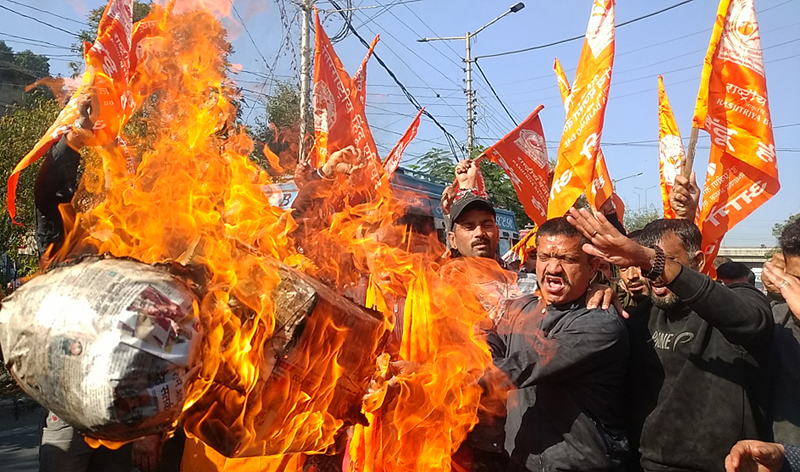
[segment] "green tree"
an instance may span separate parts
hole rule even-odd
[[[656,208],[652,206],[636,209],[626,208],[624,218],[624,224],[628,232],[642,229],[649,223],[662,217]]]
[[[298,159],[298,145],[300,138],[300,92],[297,84],[287,81],[279,81],[274,85],[272,94],[268,97],[265,109],[265,114],[256,118],[254,127],[247,129],[255,144],[251,159],[276,177],[280,175],[287,175],[291,172]],[[265,143],[275,155],[279,156],[280,170],[273,167],[264,155],[263,148]],[[313,129],[313,124],[309,115],[309,120],[306,124],[306,129]]]
[[[794,214],[789,216],[785,221],[781,223],[777,223],[773,226],[772,233],[777,241],[780,237],[782,232],[785,226],[796,221],[800,218],[800,213]]]
[[[105,6],[101,6],[90,11],[87,17],[87,29],[82,30],[78,33],[79,41],[71,45],[71,51],[83,57],[84,42],[93,43],[97,36],[97,31],[100,20],[105,9]],[[151,10],[152,2],[148,1],[134,0],[133,9],[133,22],[137,22],[147,16]],[[76,77],[81,74],[84,65],[82,60],[67,64],[72,71],[72,76]]]
[[[0,179],[6,182],[14,167],[34,146],[55,120],[60,110],[55,100],[38,99],[0,118]],[[22,226],[12,224],[7,211],[3,209],[0,218],[0,254],[7,252],[12,259],[35,265],[36,257],[25,256],[25,253],[35,254],[32,236],[34,225],[34,203],[33,186],[38,168],[38,162],[22,172],[19,179],[16,198],[17,220]]]

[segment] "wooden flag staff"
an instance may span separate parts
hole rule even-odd
[[[699,132],[699,128],[693,126],[691,134],[687,153],[682,171],[682,175],[688,179],[691,175],[695,153]]]

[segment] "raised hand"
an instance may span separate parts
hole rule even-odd
[[[669,195],[669,200],[671,208],[675,211],[677,218],[694,221],[700,198],[700,190],[696,182],[696,177],[695,172],[692,172],[689,178],[685,177],[680,174],[676,175],[672,189]]]
[[[598,213],[597,219],[584,209],[578,210],[571,207],[567,220],[589,240],[591,244],[584,244],[583,249],[587,254],[599,257],[613,264],[623,267],[638,266],[648,271],[651,267],[651,262],[654,258],[655,251],[644,247],[623,235],[609,222],[602,213]]]
[[[770,261],[764,264],[762,278],[765,276],[779,291],[787,303],[790,310],[796,317],[800,318],[800,279],[787,273],[777,262]]]
[[[351,145],[332,153],[326,163],[322,166],[321,171],[324,176],[328,178],[333,178],[337,175],[349,175],[358,170],[365,167],[366,163],[362,152],[354,146]]]
[[[479,169],[478,163],[469,159],[464,159],[457,164],[455,168],[456,179],[459,185],[460,189],[473,189],[477,188],[477,181]]]

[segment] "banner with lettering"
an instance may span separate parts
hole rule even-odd
[[[416,136],[420,124],[421,116],[425,108],[422,108],[418,113],[406,131],[397,143],[392,149],[383,163],[383,168],[388,177],[390,177],[398,167],[402,157],[403,153],[406,148]]]
[[[363,106],[354,93],[355,88],[350,77],[346,72],[319,20],[319,12],[315,10],[315,24],[316,28],[313,103],[314,107],[315,145],[319,155],[317,165],[324,163],[330,151],[337,150],[352,144],[361,151],[366,161],[365,170],[351,177],[350,183],[356,193],[360,191],[374,189],[382,180],[383,173],[376,146],[367,122]]]
[[[705,63],[693,121],[694,126],[706,130],[711,136],[711,151],[703,197],[701,225],[707,272],[714,273],[713,262],[723,237],[730,229],[777,193],[780,187],[759,32],[753,0],[721,0]]]
[[[549,198],[549,183],[548,179],[549,163],[543,129],[539,115],[544,106],[540,104],[520,125],[495,144],[484,151],[483,155],[502,168],[511,181],[519,200],[523,204],[526,214],[539,226],[547,220],[547,205]]]
[[[575,202],[579,196],[594,184],[597,156],[602,133],[605,109],[607,103],[614,55],[614,38],[615,4],[614,0],[595,0],[592,9],[578,66],[574,85],[568,105],[568,110],[558,153],[558,160],[551,189],[548,210],[548,218],[563,216]]]
[[[609,198],[613,199],[617,216],[619,221],[623,221],[625,208],[621,199],[614,193],[613,182],[608,171],[604,155],[598,145],[596,161],[593,171],[590,185],[585,190],[587,201],[596,213]],[[557,78],[561,95],[566,111],[569,112],[569,105],[572,99],[571,96],[572,91],[569,84],[568,80],[558,59],[555,59],[554,68]]]
[[[366,76],[367,64],[373,53],[375,47],[381,36],[376,35],[371,44],[366,55],[358,69],[351,79],[355,88],[354,91],[357,97],[363,106],[365,105],[366,97]]]
[[[88,87],[94,87],[101,105],[100,115],[95,121],[93,129],[95,136],[86,142],[86,146],[96,146],[113,142],[119,135],[121,129],[133,113],[135,106],[133,98],[128,87],[131,67],[131,49],[133,0],[111,0],[104,11],[99,22],[97,38],[93,44],[84,43],[84,57],[86,68],[81,85],[76,91],[45,134],[32,149],[17,165],[9,177],[7,188],[7,207],[12,220],[16,224],[15,196],[20,172],[41,158],[62,136],[68,132],[79,117],[78,102],[84,90]]]
[[[659,165],[662,199],[663,203],[664,217],[670,219],[675,219],[676,215],[669,202],[669,197],[676,175],[681,172],[685,156],[684,149],[679,130],[672,111],[663,83],[663,78],[659,74],[658,81],[659,129]]]

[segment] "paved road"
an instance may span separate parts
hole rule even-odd
[[[10,414],[0,419],[0,470],[11,472],[38,472],[38,448],[40,437],[38,425],[39,411],[24,413],[17,421]]]

